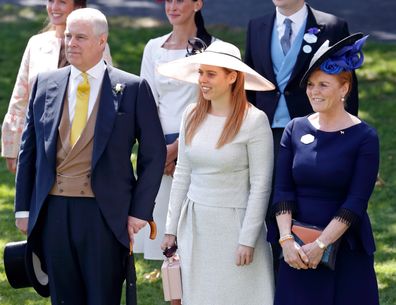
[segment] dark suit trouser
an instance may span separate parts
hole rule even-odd
[[[272,204],[273,195],[274,191],[275,180],[276,170],[276,166],[278,154],[280,143],[284,128],[272,128],[274,147],[274,167],[272,183],[272,190],[270,198],[270,204]],[[279,267],[280,262],[279,260],[282,250],[278,242],[274,242],[276,243],[271,243],[272,252],[273,256],[273,263],[275,282],[276,283]],[[266,222],[268,228],[272,226],[272,230],[278,231],[276,220],[273,216],[267,213]],[[269,208],[269,212],[272,210]]]
[[[47,197],[47,206],[44,211],[42,238],[44,260],[47,267],[52,305],[119,305],[120,301],[125,271],[124,264],[127,253],[127,249],[121,245],[114,236],[104,219],[94,198],[51,196]]]

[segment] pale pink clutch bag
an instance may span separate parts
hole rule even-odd
[[[178,256],[173,256],[173,257],[165,259],[162,265],[161,269],[162,277],[162,281],[165,301],[177,300],[182,298],[182,290],[181,273],[180,264]]]

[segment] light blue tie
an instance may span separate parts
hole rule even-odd
[[[284,21],[285,27],[284,35],[282,36],[280,41],[281,45],[284,55],[286,55],[290,49],[291,45],[291,40],[292,30],[291,25],[292,21],[290,19],[286,18]]]

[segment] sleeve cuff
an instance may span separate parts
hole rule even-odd
[[[248,239],[249,238],[239,238],[238,242],[240,245],[247,246],[253,248],[255,248],[256,244],[256,242]]]
[[[294,201],[282,201],[284,202],[279,202],[274,205],[272,211],[271,215],[276,216],[278,216],[284,214],[290,214],[296,211],[296,205]]]
[[[349,226],[352,226],[359,222],[359,216],[350,210],[344,208],[340,208],[342,209],[339,209],[334,217],[334,219],[335,219]]]
[[[15,218],[28,218],[29,216],[29,211],[18,211],[20,212],[15,212]]]

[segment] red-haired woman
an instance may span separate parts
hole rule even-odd
[[[202,53],[159,66],[158,70],[161,74],[189,82],[199,84],[200,91],[197,103],[188,106],[183,116],[180,132],[178,160],[171,191],[166,227],[166,233],[162,246],[164,250],[175,245],[176,239],[179,250],[182,274],[183,304],[191,305],[214,304],[272,304],[273,300],[272,259],[269,245],[265,240],[266,229],[263,224],[270,194],[273,164],[273,150],[272,135],[266,115],[247,102],[245,90],[272,90],[273,85],[241,61],[239,49],[233,45],[222,41],[215,41]]]
[[[356,33],[330,46],[327,40],[316,52],[301,82],[306,91],[314,113],[304,117],[293,119],[286,127],[282,137],[276,169],[276,177],[273,209],[277,220],[284,259],[280,263],[274,305],[345,305],[349,304],[372,305],[379,305],[377,281],[374,269],[374,256],[375,246],[371,225],[367,212],[368,202],[374,188],[379,166],[379,141],[375,129],[357,117],[347,112],[345,102],[352,87],[352,72],[363,64],[362,46],[366,38],[360,33]],[[324,230],[312,238],[305,238],[305,245],[300,241],[297,235],[293,235],[292,219],[309,226],[315,226]],[[335,248],[339,249],[335,256],[330,254]]]

